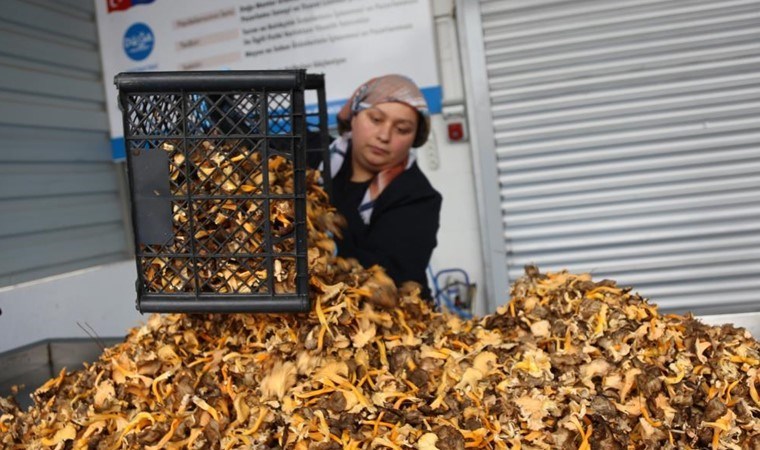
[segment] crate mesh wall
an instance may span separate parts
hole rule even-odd
[[[138,267],[138,305],[144,299],[236,300],[242,311],[246,302],[264,299],[306,299],[306,261],[304,160],[298,156],[304,144],[305,119],[302,90],[243,90],[122,93],[126,145],[132,174]]]

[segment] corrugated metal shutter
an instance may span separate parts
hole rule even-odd
[[[537,264],[544,270],[591,271],[596,277],[617,279],[668,309],[760,307],[760,19],[760,0],[708,0],[562,1],[516,0],[480,2],[484,50],[505,228],[509,279],[519,277],[525,264]]]
[[[93,1],[3,0],[0,4],[0,126],[0,287],[126,258],[127,248],[119,186],[120,167],[111,161]]]

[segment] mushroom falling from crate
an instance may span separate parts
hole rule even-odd
[[[319,152],[328,170],[326,114],[323,77],[297,71],[178,72],[124,73],[115,77],[122,112],[129,177],[137,273],[137,308],[144,312],[296,312],[310,310],[307,288],[306,167],[307,152]],[[307,90],[317,91],[317,111],[307,115],[304,98]],[[307,125],[320,137],[314,149],[307,149]]]

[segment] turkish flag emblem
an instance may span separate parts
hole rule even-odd
[[[108,8],[108,13],[115,11],[125,10],[129,9],[132,5],[132,0],[106,0]]]

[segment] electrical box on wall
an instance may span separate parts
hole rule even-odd
[[[453,143],[460,142],[466,142],[468,139],[466,113],[464,105],[460,104],[454,105],[445,105],[442,109],[442,114],[446,127],[448,141]]]

